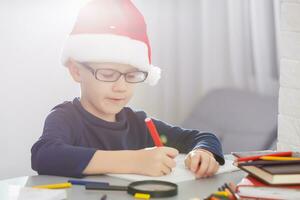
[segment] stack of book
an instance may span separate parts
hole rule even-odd
[[[236,157],[235,164],[236,166],[248,173],[248,176],[243,179],[237,186],[237,192],[241,197],[265,199],[300,199],[300,154],[296,152],[278,152],[264,151],[262,152],[236,152],[232,154]]]

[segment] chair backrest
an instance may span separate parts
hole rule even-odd
[[[197,129],[201,131],[210,131],[216,134],[222,142],[224,153],[229,153],[233,151],[263,150],[272,148],[272,145],[277,137],[277,124],[278,102],[278,96],[265,96],[249,91],[234,89],[218,89],[213,91],[212,91],[202,98],[191,114],[187,118],[182,125],[185,128]]]

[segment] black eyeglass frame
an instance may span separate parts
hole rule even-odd
[[[96,80],[104,82],[115,82],[119,80],[122,75],[124,76],[126,82],[131,83],[139,83],[143,82],[147,79],[148,75],[148,72],[142,71],[138,71],[140,70],[129,72],[123,73],[113,69],[107,68],[99,68],[95,69],[89,66],[88,64],[80,62],[81,65],[88,70],[93,74]],[[118,73],[119,75],[116,80],[110,81],[98,79],[97,74],[97,72],[100,70],[111,70]],[[145,78],[143,80],[135,82],[129,81],[127,80],[126,75],[134,72],[140,72],[144,74],[145,76]]]

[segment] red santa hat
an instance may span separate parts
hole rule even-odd
[[[62,61],[65,66],[70,57],[71,58],[80,62],[111,62],[131,65],[141,70],[149,72],[146,82],[154,86],[160,78],[161,69],[151,64],[151,49],[148,38],[146,24],[142,15],[130,0],[93,0],[86,4],[80,11],[76,22],[72,31],[67,40],[63,49],[62,57]]]

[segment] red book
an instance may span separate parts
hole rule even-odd
[[[300,185],[280,186],[281,185],[272,186],[274,185],[269,185],[251,176],[246,176],[248,177],[243,178],[239,184],[237,186],[237,193],[242,197],[252,199],[300,199]]]

